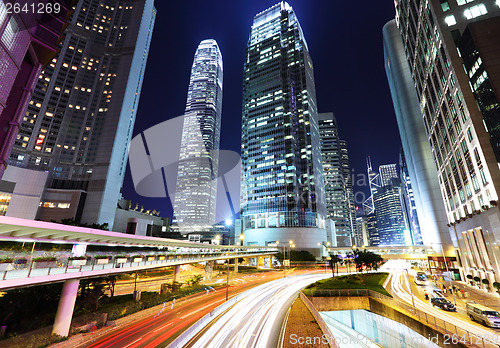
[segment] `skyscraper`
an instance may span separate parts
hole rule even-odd
[[[156,12],[152,0],[131,1],[107,0],[89,0],[78,2],[59,53],[39,76],[38,81],[12,152],[10,163],[21,167],[50,172],[39,215],[42,220],[73,218],[84,223],[107,223],[111,228],[113,223],[127,162],[128,148],[134,125]]]
[[[412,244],[417,245],[422,245],[422,239],[419,220],[415,200],[415,196],[413,191],[413,187],[409,173],[408,166],[403,152],[401,149],[400,154],[400,159],[399,163],[400,167],[401,189],[401,199],[403,210],[408,228],[412,239]]]
[[[482,98],[482,91],[492,96],[488,83],[494,88],[499,75],[494,65],[483,64],[483,57],[493,57],[492,50],[498,41],[487,22],[497,20],[500,14],[499,3],[492,0],[479,2],[462,0],[454,1],[439,1],[396,0],[396,19],[423,116],[423,120],[435,164],[438,169],[439,184],[447,214],[449,229],[453,245],[442,245],[448,254],[452,256],[454,248],[462,264],[462,278],[466,273],[488,280],[490,284],[500,280],[494,275],[499,273],[500,256],[494,245],[500,241],[494,232],[500,219],[497,203],[500,186],[500,173],[496,151],[496,122],[488,111],[498,109],[498,98],[490,98],[485,104]],[[471,46],[464,43],[471,28],[477,40]]]
[[[386,164],[388,165],[383,165],[379,166],[379,171],[381,186],[389,185],[390,179],[399,177],[397,171],[396,164]]]
[[[385,25],[383,31],[384,44],[385,66],[392,97],[403,150],[405,157],[414,195],[415,203],[419,218],[423,243],[430,246],[434,243],[443,243],[443,245],[451,245],[451,238],[446,224],[448,223],[436,169],[423,120],[423,116],[420,109],[419,101],[405,53],[403,43],[395,19]]]
[[[285,2],[280,2],[255,16],[247,46],[247,53],[244,69],[242,131],[242,212],[246,244],[265,244],[292,240],[298,249],[309,249],[319,255],[317,244],[326,241],[324,188],[313,67],[304,35],[293,9]]]
[[[52,59],[57,54],[59,42],[71,11],[72,0],[60,0],[52,2],[44,1],[37,1],[44,9],[47,3],[47,12],[50,7],[50,13],[34,13],[34,11],[15,11],[12,2],[0,1],[0,126],[0,178],[2,177],[13,145],[19,130],[19,124],[22,120],[40,72]],[[12,6],[7,10],[7,4]]]
[[[208,228],[215,223],[218,168],[218,152],[220,140],[220,132],[222,105],[222,93],[223,73],[222,56],[216,41],[212,39],[202,40],[197,49],[192,66],[183,126],[178,171],[174,204],[174,214],[181,233],[185,230],[198,230],[202,228]]]
[[[319,113],[319,129],[321,141],[321,150],[325,187],[325,193],[327,217],[335,222],[337,246],[351,246],[356,243],[357,229],[352,227],[355,226],[355,211],[354,200],[352,190],[352,181],[346,142],[339,138],[337,122],[333,113]]]
[[[379,240],[379,245],[409,245],[413,244],[409,237],[409,233],[404,216],[401,203],[401,193],[400,180],[397,178],[390,178],[387,185],[381,187],[374,196],[374,200],[376,219],[377,228]]]

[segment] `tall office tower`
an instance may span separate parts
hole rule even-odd
[[[337,122],[333,113],[319,113],[319,130],[321,142],[321,150],[325,187],[325,198],[327,214],[327,218],[334,220],[336,231],[336,240],[337,246],[351,246],[355,244],[354,237],[352,214],[352,209],[354,202],[352,191],[352,185],[346,143],[339,139]]]
[[[352,236],[352,243],[355,245],[360,245],[362,240],[362,236],[357,231],[355,227],[356,223],[356,210],[353,191],[352,178],[348,152],[347,143],[345,140],[339,139],[339,145],[341,156],[341,160],[343,171],[345,187],[345,198],[346,202],[345,207],[345,214],[348,218],[348,221],[350,225]]]
[[[370,214],[374,213],[375,209],[374,204],[374,196],[380,186],[380,176],[377,172],[372,169],[371,159],[369,156],[367,159],[367,176],[369,181],[370,195],[363,203],[363,209],[366,214]]]
[[[374,196],[375,211],[377,223],[377,228],[379,240],[379,245],[412,245],[411,237],[408,230],[404,216],[400,199],[401,195],[400,180],[397,178],[391,178],[387,185],[381,187]]]
[[[422,245],[422,237],[421,235],[418,214],[415,202],[415,198],[407,164],[406,159],[402,150],[401,149],[399,163],[400,167],[401,189],[401,200],[404,214],[406,219],[406,223],[409,229],[410,234],[414,245]]]
[[[377,218],[375,213],[371,213],[366,216],[366,221],[368,238],[368,242],[370,246],[377,246],[380,244],[380,240],[377,227]]]
[[[390,179],[399,177],[397,171],[396,164],[386,164],[388,165],[383,165],[379,166],[379,171],[381,186],[389,185]]]
[[[61,37],[71,11],[72,0],[38,1],[39,6],[47,9],[47,13],[35,13],[35,11],[15,11],[12,2],[4,0],[0,0],[0,136],[0,178],[2,177],[13,145],[19,130],[19,125],[25,112],[38,76],[42,68],[47,65],[58,52],[58,44]]]
[[[222,105],[222,91],[223,73],[222,56],[216,41],[212,39],[202,40],[197,49],[192,66],[182,133],[178,172],[174,204],[174,213],[180,233],[186,233],[193,230],[198,231],[209,228],[215,224],[218,168],[218,152],[219,148]]]
[[[423,120],[423,116],[420,109],[419,101],[405,53],[403,43],[395,19],[384,25],[383,35],[384,43],[385,67],[388,79],[404,154],[409,154],[405,157],[414,195],[423,244],[439,249],[440,245],[451,246],[451,240],[447,225],[448,222],[439,184],[437,173]]]
[[[242,211],[246,244],[261,244],[293,241],[297,249],[309,250],[319,255],[318,243],[326,241],[325,222],[326,209],[316,101],[313,68],[304,35],[293,10],[285,1],[255,15],[248,44],[243,80],[242,150]]]
[[[78,2],[58,54],[40,75],[13,149],[10,163],[17,166],[50,172],[39,215],[40,220],[60,220],[64,218],[73,218],[85,223],[107,223],[111,229],[113,223],[127,162],[128,148],[134,125],[156,12],[152,0],[123,1],[119,0],[87,0]]]
[[[498,194],[500,187],[500,172],[496,155],[496,121],[492,120],[489,111],[498,108],[498,97],[485,102],[481,97],[483,91],[491,96],[488,84],[498,79],[498,70],[494,61],[499,55],[492,53],[498,40],[490,30],[490,21],[496,21],[500,13],[499,3],[492,0],[487,1],[443,0],[438,1],[396,0],[396,19],[419,100],[424,122],[439,178],[440,187],[446,210],[453,247],[462,263],[463,273],[472,274],[489,280],[490,284],[500,279],[494,276],[500,272],[500,256],[494,247],[500,240],[493,232],[500,220],[500,213],[497,206]],[[477,41],[472,40],[472,46],[466,44],[468,32],[473,31]],[[491,64],[483,63],[483,58],[489,59]]]

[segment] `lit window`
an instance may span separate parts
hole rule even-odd
[[[454,16],[452,15],[445,17],[445,21],[448,25],[449,26],[455,25],[456,24],[456,20]]]
[[[457,0],[457,3],[459,6],[462,5],[473,2],[475,0]]]
[[[70,203],[58,203],[57,206],[57,208],[65,209],[70,208]]]
[[[480,5],[470,7],[470,8],[465,10],[464,13],[464,14],[467,19],[471,19],[485,14],[487,13],[487,10],[484,4],[478,4]]]

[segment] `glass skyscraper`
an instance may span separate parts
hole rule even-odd
[[[336,231],[336,246],[350,246],[357,244],[357,229],[353,228],[356,219],[355,212],[354,198],[352,191],[352,181],[346,142],[340,139],[338,129],[337,122],[334,113],[319,113],[319,127],[321,142],[321,150],[325,187],[325,193],[327,214],[327,218],[334,220]]]
[[[215,223],[217,188],[218,167],[222,102],[223,67],[222,56],[216,41],[212,39],[202,40],[197,49],[192,66],[186,106],[183,124],[178,173],[174,203],[174,214],[181,233],[185,230],[193,231],[210,227]]]
[[[432,158],[437,170],[439,186],[446,212],[450,239],[436,242],[433,247],[439,254],[443,248],[447,255],[456,257],[461,263],[453,271],[464,279],[466,274],[488,280],[490,284],[498,280],[500,255],[495,245],[499,242],[498,232],[500,215],[498,209],[500,182],[498,134],[498,115],[499,105],[498,94],[500,77],[495,65],[498,60],[498,49],[500,45],[497,34],[499,26],[494,24],[500,20],[500,2],[493,0],[476,1],[468,0],[395,0],[396,22],[402,47],[399,52],[405,56],[417,99]]]
[[[300,249],[310,249],[317,254],[319,242],[326,242],[325,221],[326,213],[315,88],[312,63],[305,38],[294,11],[286,2],[281,2],[255,15],[247,48],[247,54],[244,67],[243,86],[242,143],[242,214],[246,244],[265,244],[291,241]]]
[[[84,223],[106,223],[112,227],[128,158],[128,149],[135,121],[156,13],[152,0],[125,1],[115,0],[86,0],[77,2],[58,54],[41,73],[21,125],[10,159],[10,164],[34,170],[48,171],[49,175],[38,218],[42,220],[60,220],[64,218],[73,218]]]
[[[71,10],[73,0],[59,0],[48,3],[47,10],[51,10],[50,15],[33,13],[33,11],[15,11],[10,1],[0,0],[0,130],[0,178],[2,177],[13,145],[19,130],[19,124],[22,120],[41,70],[48,64],[57,53],[57,47]],[[46,1],[39,1],[40,8],[44,8]],[[1,214],[4,209],[0,209]]]

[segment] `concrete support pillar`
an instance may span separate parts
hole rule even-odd
[[[238,261],[238,258],[235,258],[234,261],[234,273],[238,273],[238,263],[239,265]]]
[[[262,256],[258,256],[257,258],[256,267],[258,269],[263,266],[264,266],[264,258]]]
[[[207,261],[206,265],[205,266],[205,280],[211,280],[212,278],[213,273],[213,269],[214,261]]]
[[[79,279],[74,279],[65,281],[63,287],[52,331],[52,333],[66,338],[69,334],[70,327],[79,286]]]
[[[179,265],[178,265],[174,266],[174,268],[173,279],[172,284],[177,281],[178,275],[180,272],[180,268],[181,266]]]

